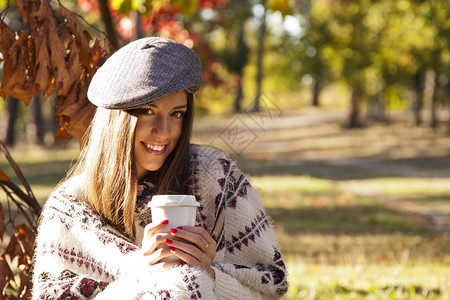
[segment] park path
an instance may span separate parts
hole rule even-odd
[[[373,123],[363,127],[349,130],[342,127],[347,113],[342,110],[312,108],[296,112],[265,111],[259,114],[243,114],[220,117],[209,116],[198,120],[194,127],[194,141],[219,147],[227,151],[236,159],[243,170],[252,175],[306,175],[348,183],[347,187],[359,193],[365,193],[381,200],[390,208],[420,215],[429,220],[435,230],[450,232],[450,136],[444,125],[434,129],[410,126],[405,116],[400,115],[387,124]],[[434,181],[447,182],[449,189],[441,195],[440,202],[446,202],[437,209],[412,200],[388,197],[378,194],[376,190],[358,190],[361,181],[377,178],[406,178],[423,178]]]

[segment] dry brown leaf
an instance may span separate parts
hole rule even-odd
[[[17,226],[18,233],[16,233],[16,235],[26,254],[27,253],[31,257],[32,255],[34,242],[35,240],[35,235],[33,231],[27,226],[24,224]]]
[[[72,135],[81,143],[84,134],[87,128],[95,113],[96,107],[88,101],[87,104],[83,106],[78,110],[76,115],[73,116],[68,129],[68,132]]]
[[[32,0],[27,0],[27,2],[32,3],[31,6],[32,6],[36,9],[29,10],[25,12],[29,14],[30,25],[35,26],[39,25],[44,26],[45,26],[46,19],[50,16],[54,16],[53,10],[50,6],[50,1]]]
[[[2,256],[0,258],[0,274],[2,274],[2,276],[0,276],[0,288],[2,292],[8,284],[9,286],[9,280],[6,280],[13,275],[9,266],[2,254]]]
[[[23,0],[16,0],[17,9],[18,9],[22,16],[24,24],[30,23],[28,21],[28,17],[29,13],[26,13],[32,11],[31,4],[33,4],[33,1]]]
[[[68,133],[67,129],[64,126],[60,126],[55,132],[54,134],[55,138],[55,142],[66,140],[70,140],[72,137],[72,135]]]
[[[35,41],[36,53],[37,57],[35,67],[36,73],[35,78],[34,85],[37,90],[41,90],[46,93],[51,84],[51,81],[53,78],[50,73],[50,55],[48,47],[48,36],[42,31]]]
[[[3,57],[4,57],[3,61],[4,61],[3,69],[2,86],[8,81],[11,76],[12,70],[13,72],[12,64],[11,60],[7,59],[7,53],[10,48],[15,41],[14,33],[7,25],[3,20],[0,20],[0,37],[1,35],[0,44],[0,52],[4,54]],[[6,93],[0,89],[0,96],[6,99]]]
[[[30,82],[28,82],[28,75],[30,75],[30,58],[28,54],[28,39],[29,35],[27,30],[25,29],[9,50],[5,59],[5,64],[4,68],[8,69],[8,74],[7,78],[3,78],[2,85],[2,91],[6,98],[9,97],[15,97],[23,100],[26,106],[28,106],[34,91]]]
[[[17,256],[23,255],[23,252],[17,237],[14,235],[12,236],[11,236],[10,240],[7,246],[4,251],[4,255],[8,255],[12,258],[16,257]]]
[[[86,97],[87,87],[93,75],[109,55],[109,48],[105,50],[106,38],[104,41],[94,40],[79,20],[77,16],[63,6],[59,6],[59,17],[51,8],[48,0],[16,0],[17,6],[27,27],[26,31],[16,33],[12,32],[6,24],[0,20],[0,51],[3,55],[4,61],[4,69],[0,94],[3,98],[12,97],[18,98],[28,104],[33,94],[38,94],[41,90],[47,97],[56,92],[55,103],[58,103],[55,118],[61,127],[55,132],[56,140],[69,139],[74,135],[79,141],[86,130],[95,109]],[[15,40],[15,34],[20,38]]]
[[[49,33],[49,42],[52,53],[50,59],[52,68],[53,66],[55,84],[62,89],[57,93],[63,95],[67,95],[71,87],[71,83],[69,86],[68,81],[72,82],[76,81],[70,76],[74,76],[68,73],[68,71],[65,59],[66,54],[66,50],[64,44],[60,39],[56,31],[50,30]]]
[[[0,181],[10,181],[10,179],[8,175],[6,174],[1,170],[0,171]]]
[[[10,46],[14,43],[15,39],[15,35],[14,33],[2,19],[0,19],[0,33],[2,38],[0,40],[0,51],[4,52],[8,52],[5,50],[8,50]]]
[[[90,35],[79,22],[77,17],[71,12],[61,5],[60,6],[60,13],[62,17],[66,19],[66,23],[70,31],[75,37],[75,42],[80,51],[79,50],[80,57],[79,59],[82,64],[87,67],[89,66],[91,59],[91,55],[89,45],[91,39]]]

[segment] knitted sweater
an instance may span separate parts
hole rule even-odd
[[[213,148],[193,145],[190,152],[194,181],[193,193],[200,204],[196,219],[197,225],[204,227],[217,242],[216,256],[211,266],[215,272],[215,281],[201,269],[185,265],[151,274],[144,271],[139,260],[144,226],[151,221],[150,210],[146,205],[155,191],[152,182],[145,182],[139,186],[135,214],[136,237],[132,241],[115,229],[80,200],[83,184],[79,178],[72,178],[51,194],[44,208],[39,227],[34,260],[33,283],[33,299],[212,299],[272,299],[280,297],[287,291],[286,270],[270,223],[257,194],[247,179],[225,153]]]

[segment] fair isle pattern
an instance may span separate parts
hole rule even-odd
[[[57,227],[65,233],[60,235],[66,237],[78,230],[82,235],[90,236],[88,245],[81,245],[105,250],[105,252],[96,253],[97,257],[83,247],[67,247],[72,242],[56,243],[49,238],[49,243],[39,241],[36,251],[36,256],[42,264],[43,259],[53,264],[56,259],[60,267],[61,272],[37,271],[43,266],[37,265],[34,275],[38,278],[34,280],[35,288],[39,290],[39,294],[34,294],[34,298],[45,299],[91,299],[102,293],[108,287],[111,282],[118,282],[127,277],[126,270],[111,273],[105,265],[109,263],[108,258],[115,259],[107,255],[107,247],[115,253],[117,259],[122,259],[118,256],[133,255],[139,248],[107,232],[96,226],[92,227],[85,224],[94,224],[92,220],[88,220],[84,217],[78,220],[71,219],[49,208],[55,208],[59,207],[64,198],[53,198],[47,206],[43,216],[43,221],[41,225],[44,230]],[[183,269],[173,271],[179,273],[185,278],[181,289],[186,296],[179,298],[180,292],[171,291],[170,287],[163,289],[159,289],[153,277],[154,288],[150,289],[137,292],[129,299],[138,299],[142,297],[146,299],[172,299],[174,294],[176,299],[200,299],[201,291],[197,276],[190,274],[195,274],[195,270],[183,271]],[[130,259],[129,267],[134,270],[137,266]],[[62,205],[74,204],[72,200]],[[176,274],[172,274],[165,277],[172,277]],[[54,237],[59,235],[51,235]]]
[[[188,273],[184,276],[183,281],[187,284],[187,288],[190,293],[191,293],[190,298],[191,299],[193,300],[202,299],[202,295],[200,289],[199,290],[200,287],[198,283],[195,281],[197,280],[196,276]]]
[[[277,298],[287,292],[286,269],[283,262],[269,221],[259,200],[259,196],[253,188],[245,175],[237,168],[236,164],[221,151],[202,152],[202,147],[194,148],[194,153],[200,154],[192,157],[198,160],[195,165],[200,165],[209,176],[203,176],[194,193],[209,195],[215,202],[214,212],[215,218],[215,223],[207,229],[218,242],[216,259],[220,261],[215,267],[221,271],[237,279],[241,282],[246,282],[249,286],[258,290],[262,293],[273,298]],[[212,179],[217,183],[219,193],[214,194],[209,192]],[[242,265],[247,267],[240,269],[233,266]],[[215,161],[214,166],[207,162]],[[208,184],[203,184],[208,177]],[[254,266],[248,263],[253,260]]]
[[[68,192],[69,187],[66,186],[61,188],[58,194],[50,196],[48,207],[49,205],[49,210],[53,212],[49,217],[51,218],[58,217],[62,223],[66,226],[67,229],[70,229],[74,222],[79,222],[84,230],[88,228],[94,228],[117,237],[121,240],[123,240],[132,247],[132,241],[110,225],[98,215],[91,210],[85,203],[76,199],[73,192]],[[105,238],[105,234],[101,232],[99,238]],[[122,243],[118,243],[123,247],[128,248]]]
[[[73,227],[75,223],[79,222],[81,230],[88,231],[94,229],[97,237],[104,245],[114,243],[121,252],[125,254],[131,251],[136,251],[137,247],[131,243],[128,239],[110,226],[97,215],[92,212],[84,203],[76,201],[64,191],[61,194],[62,199],[67,199],[67,202],[56,199],[50,207],[53,212],[50,212],[48,216],[49,220],[52,220],[58,218],[61,224],[63,224],[68,231]]]
[[[192,173],[193,180],[192,181],[194,186],[192,188],[194,196],[195,195],[196,199],[200,204],[200,208],[199,206],[197,210],[196,223],[200,226],[201,226],[205,228],[205,222],[207,219],[206,215],[204,213],[204,202],[201,194],[198,193],[198,185],[200,178],[199,180],[199,175],[202,174],[202,166],[198,158],[199,156],[198,154],[194,152],[195,153],[191,153],[191,165],[193,170]]]
[[[78,266],[79,269],[84,268],[85,273],[90,273],[94,274],[97,273],[100,275],[104,275],[107,279],[114,280],[117,274],[111,274],[103,269],[102,265],[92,257],[90,257],[81,251],[76,251],[75,248],[69,249],[63,248],[59,245],[54,245],[53,243],[49,245],[43,243],[41,250],[41,254],[44,255],[50,254],[51,255],[58,255],[62,259]],[[69,272],[68,270],[64,270],[63,273]]]
[[[48,273],[41,273],[40,278],[41,282],[50,282],[48,281],[59,282],[55,285],[47,286],[44,284],[40,287],[43,291],[40,299],[55,299],[54,295],[59,289],[60,295],[57,299],[88,299],[93,297],[98,293],[102,291],[108,286],[108,282],[98,282],[92,279],[88,278],[84,278],[78,279],[76,274],[68,270],[64,270],[57,278],[53,277]]]
[[[269,222],[265,217],[264,211],[260,211],[260,212],[250,224],[250,226],[244,226],[243,231],[239,231],[236,235],[232,235],[231,241],[227,241],[225,246],[230,253],[233,253],[235,249],[240,250],[244,246],[248,248],[249,242],[255,242],[256,237],[260,237],[262,232],[266,230],[269,226]]]
[[[248,179],[225,153],[213,148],[192,145],[191,149],[192,181],[192,191],[200,205],[196,219],[197,225],[204,227],[217,242],[216,257],[212,265],[216,275],[215,284],[205,272],[190,266],[179,267],[155,274],[141,273],[142,266],[139,259],[140,244],[144,227],[151,220],[150,211],[146,204],[157,190],[151,177],[138,186],[135,214],[136,238],[130,240],[92,211],[81,200],[80,179],[70,181],[53,193],[46,204],[38,234],[33,279],[34,284],[33,299],[135,299],[260,299],[275,299],[287,292],[286,269],[279,250],[270,221],[264,211],[257,192],[253,189]]]

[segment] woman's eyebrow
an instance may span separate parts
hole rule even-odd
[[[187,107],[187,105],[183,105],[179,106],[173,107],[173,110],[178,109],[188,108]]]
[[[174,107],[173,106],[172,110],[179,109],[187,108],[187,105],[182,105]],[[149,106],[145,107],[142,108],[144,109],[153,107],[154,108],[158,108],[158,106],[154,104],[150,104]]]

